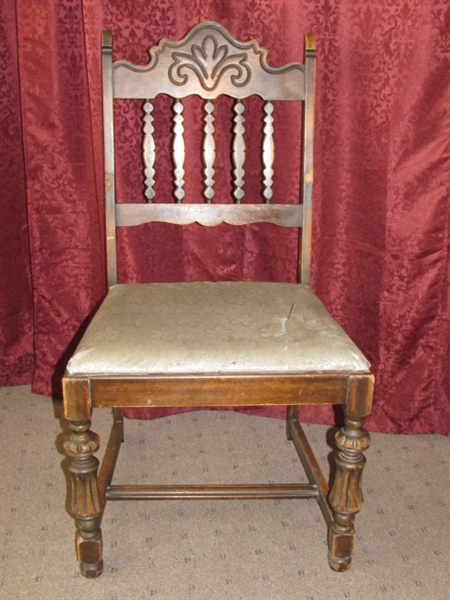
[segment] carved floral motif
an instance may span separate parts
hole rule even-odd
[[[208,35],[204,39],[201,45],[192,43],[191,53],[174,51],[172,54],[173,62],[169,69],[169,76],[174,85],[185,85],[189,79],[189,74],[185,72],[190,69],[198,79],[203,88],[209,91],[215,89],[226,72],[232,69],[233,73],[229,75],[232,82],[236,87],[246,86],[251,77],[251,69],[248,63],[248,56],[246,52],[230,54],[230,49],[226,44],[219,45],[216,39]]]

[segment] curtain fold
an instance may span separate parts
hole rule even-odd
[[[34,367],[34,349],[33,340],[34,318],[27,204],[25,177],[25,160],[22,139],[21,97],[18,57],[18,39],[16,23],[16,4],[5,2],[0,17],[0,197],[0,220],[1,224],[0,245],[0,381],[4,385],[29,383],[33,377]]]
[[[371,361],[376,377],[375,405],[367,426],[380,431],[450,433],[449,181],[450,177],[450,8],[446,0],[303,0],[157,0],[43,0],[39,2],[0,0],[1,202],[2,225],[0,267],[0,386],[32,382],[37,393],[58,395],[65,364],[106,290],[104,258],[100,30],[112,29],[115,55],[143,64],[148,62],[147,49],[164,37],[179,39],[197,22],[211,19],[222,23],[239,40],[257,39],[269,52],[269,64],[276,66],[303,58],[303,34],[312,30],[317,36],[317,89],[312,287]],[[207,229],[158,225],[121,233],[118,243],[124,255],[119,265],[120,276],[129,281],[149,280],[250,279],[295,281],[297,237],[290,232],[281,232],[272,227]],[[141,107],[123,107],[118,110],[119,163],[118,190],[120,201],[133,201],[132,190],[142,190],[139,144],[127,127],[140,121]],[[276,160],[282,172],[274,187],[288,202],[298,193],[298,165],[294,156],[298,118],[280,113]],[[303,419],[332,424],[335,416],[331,408],[304,409]],[[169,107],[161,100],[155,102],[156,128],[168,124]],[[228,194],[229,164],[217,166],[217,188]],[[159,168],[170,169],[170,160],[161,156],[169,144],[166,136],[157,137]],[[227,98],[217,108],[218,123],[227,127]],[[257,128],[260,108],[255,103],[248,115],[248,126]],[[260,185],[251,164],[247,176],[250,191]],[[188,181],[187,191],[194,199],[202,190]],[[158,181],[160,197],[172,190]],[[191,137],[189,147],[195,150],[201,141]],[[230,143],[226,136],[217,141],[225,149]],[[279,408],[262,413],[283,416]],[[195,166],[190,151],[187,172]]]

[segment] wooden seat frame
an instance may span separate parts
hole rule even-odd
[[[323,373],[216,375],[158,375],[146,377],[126,376],[121,378],[101,375],[75,376],[66,372],[63,382],[64,411],[70,430],[65,442],[65,450],[70,460],[70,512],[76,523],[76,549],[82,575],[96,578],[103,570],[101,523],[106,500],[185,499],[316,498],[328,526],[329,565],[338,572],[350,568],[355,538],[354,519],[363,504],[361,477],[370,438],[362,426],[371,409],[373,377],[370,373],[327,372]],[[310,278],[315,56],[315,41],[313,35],[306,35],[305,63],[274,69],[265,64],[267,52],[255,42],[238,43],[219,24],[205,23],[196,27],[180,42],[163,41],[152,51],[149,66],[139,67],[122,61],[112,62],[112,41],[110,32],[103,32],[103,88],[104,94],[106,228],[109,285],[116,284],[116,226],[136,225],[152,220],[182,223],[198,222],[208,226],[224,222],[238,224],[263,220],[285,226],[302,226],[299,256],[299,280],[308,286]],[[271,205],[271,184],[266,185],[263,205],[240,204],[240,184],[235,185],[234,204],[218,205],[211,203],[212,185],[206,186],[210,193],[205,204],[183,204],[183,157],[178,148],[174,150],[178,194],[175,203],[154,203],[152,185],[147,188],[147,203],[115,205],[114,185],[113,98],[140,98],[148,102],[161,92],[179,99],[195,93],[208,100],[223,93],[241,99],[257,93],[269,106],[273,100],[299,100],[303,102],[302,205]],[[309,484],[231,485],[113,485],[112,480],[120,446],[124,439],[123,408],[148,407],[149,396],[153,407],[229,407],[287,405],[287,437],[293,442],[307,476]],[[341,404],[346,424],[336,433],[334,454],[335,476],[330,490],[299,423],[299,405]],[[100,438],[90,429],[92,409],[113,408],[113,426],[99,475],[96,454]],[[149,107],[146,111],[147,139],[144,154],[147,181],[152,178],[154,155]],[[206,116],[205,173],[211,184],[214,158],[211,121]],[[273,148],[271,109],[266,114],[265,155],[264,164],[271,180]],[[228,62],[223,70],[216,68],[215,75],[199,86],[199,73],[213,73],[209,59],[214,58],[216,67],[220,57]],[[243,171],[242,139],[238,136],[233,148],[236,171]],[[171,74],[162,87],[156,74],[169,66]],[[236,114],[236,131],[242,122]]]

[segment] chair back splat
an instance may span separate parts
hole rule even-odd
[[[70,461],[70,512],[75,521],[77,554],[83,576],[98,577],[103,569],[101,522],[105,504],[109,500],[200,498],[316,498],[328,526],[329,565],[337,572],[350,568],[355,537],[354,518],[362,506],[361,475],[370,438],[362,426],[371,409],[373,382],[369,363],[310,288],[313,163],[315,40],[312,34],[305,35],[305,61],[276,68],[267,65],[267,52],[256,41],[238,42],[218,23],[207,22],[196,26],[180,41],[163,40],[150,51],[150,62],[142,67],[123,60],[112,61],[112,32],[102,34],[103,97],[107,263],[109,291],[68,364],[63,382],[64,412],[70,429],[64,445]],[[188,485],[114,485],[113,471],[124,436],[123,408],[268,406],[287,405],[286,432],[300,458],[309,483],[305,484]],[[267,223],[288,228],[299,228],[298,283],[226,282],[154,283],[130,284],[117,282],[117,227],[135,227],[151,222],[207,226]],[[142,103],[142,187],[130,201],[116,203],[116,165],[113,103],[128,100]],[[302,122],[300,190],[298,201],[278,196],[275,174],[277,165],[275,143],[278,108],[282,102],[302,104]],[[330,490],[299,422],[299,405],[337,404],[342,406],[345,424],[336,435],[335,476]],[[161,193],[158,165],[159,150],[155,107],[160,95],[172,97],[170,134],[171,194]],[[217,168],[224,169],[223,146],[218,129],[220,96],[231,98],[229,161],[230,195],[216,185]],[[113,408],[113,426],[101,468],[95,455],[100,438],[90,429],[93,408]],[[187,168],[189,153],[185,133],[196,125],[201,141],[201,197],[192,197],[190,178],[196,175]],[[255,95],[261,107],[259,141],[251,140],[247,103]],[[255,150],[259,153],[261,190],[255,191],[249,182],[248,158]],[[202,118],[185,118],[190,95],[201,99]]]

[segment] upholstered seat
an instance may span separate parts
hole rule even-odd
[[[334,372],[368,372],[369,363],[307,285],[283,283],[260,283],[240,282],[200,283],[183,283],[117,285],[112,287],[68,365],[69,375],[124,375],[143,376],[165,374],[228,374]]]

